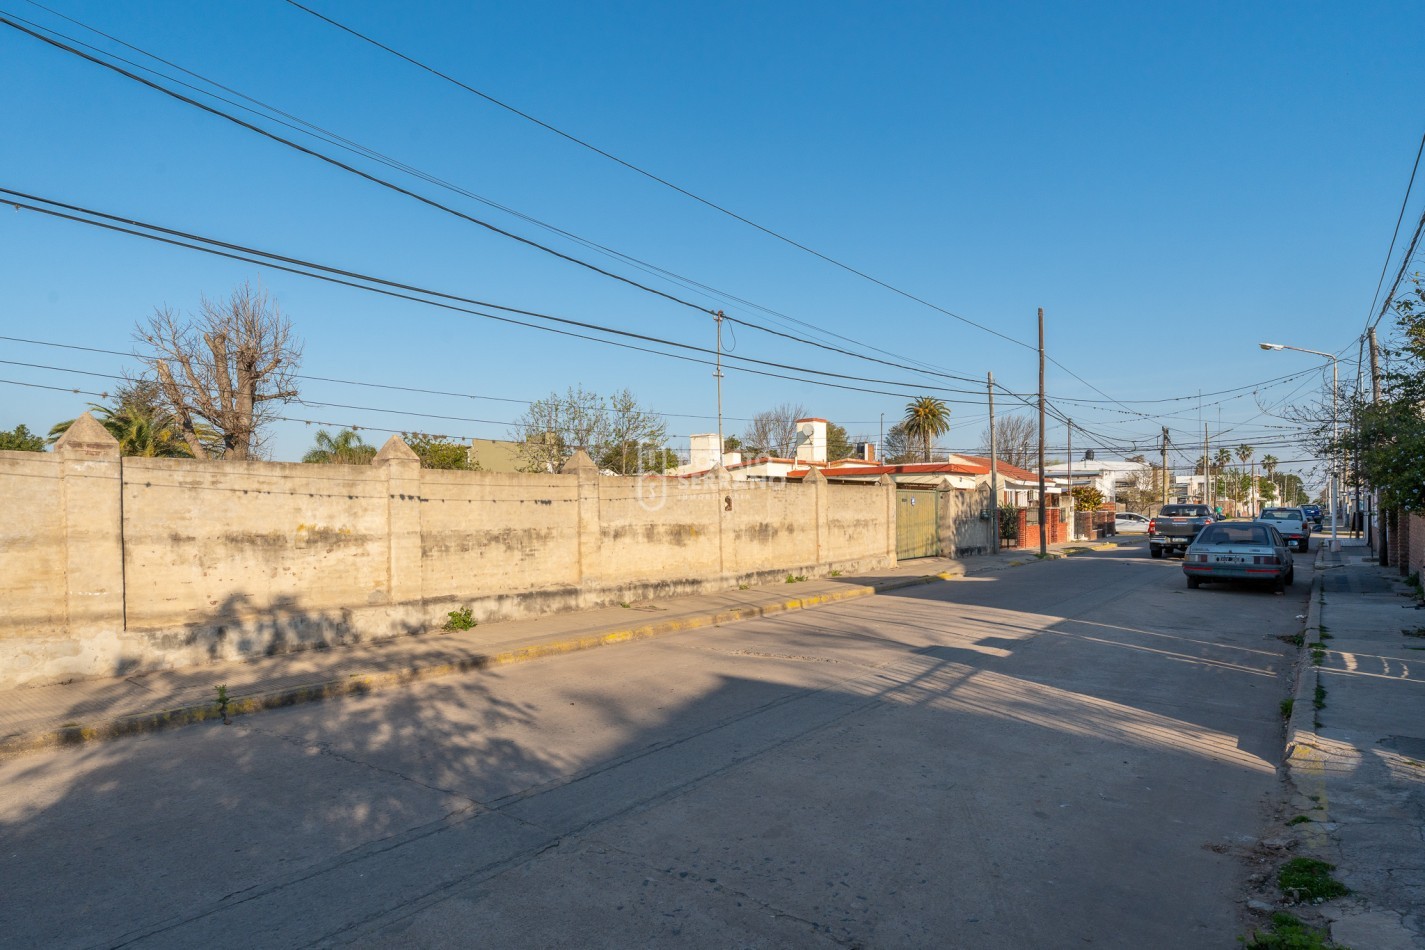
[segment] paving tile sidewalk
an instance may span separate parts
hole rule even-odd
[[[926,558],[862,576],[813,579],[793,584],[780,584],[489,624],[458,632],[439,631],[377,643],[218,663],[201,667],[0,692],[0,756],[149,731],[219,717],[215,687],[222,683],[230,698],[229,715],[387,688],[423,679],[492,667],[851,599],[955,576],[1000,570],[1034,560],[1034,551],[1009,550],[997,555],[962,559]],[[1052,546],[1055,554],[1070,554],[1095,547],[1082,542]]]
[[[1395,568],[1381,568],[1361,542],[1345,540],[1339,552],[1320,552],[1308,615],[1302,668],[1288,729],[1287,766],[1296,791],[1295,810],[1312,820],[1298,825],[1301,853],[1337,864],[1336,875],[1353,893],[1322,908],[1330,922],[1332,939],[1344,946],[1382,950],[1425,950],[1425,614]]]

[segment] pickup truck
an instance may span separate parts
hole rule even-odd
[[[1182,555],[1204,526],[1214,523],[1213,511],[1205,504],[1165,504],[1149,523],[1148,530],[1149,551],[1152,558],[1162,558],[1165,553],[1176,552]]]
[[[1301,507],[1270,507],[1264,509],[1256,520],[1271,523],[1293,549],[1300,553],[1308,552],[1312,523]]]

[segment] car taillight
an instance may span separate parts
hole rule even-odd
[[[1148,533],[1155,533],[1156,519],[1150,519],[1148,523]]]
[[[1253,563],[1259,565],[1279,565],[1280,561],[1278,557],[1274,555],[1256,555],[1253,559]]]
[[[1204,563],[1208,561],[1208,555],[1199,553],[1201,554],[1186,555],[1185,560],[1193,562],[1197,562]]]

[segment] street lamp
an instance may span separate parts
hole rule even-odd
[[[1331,361],[1333,370],[1332,407],[1332,432],[1333,450],[1331,464],[1330,499],[1331,515],[1331,550],[1337,553],[1340,549],[1337,527],[1338,523],[1338,483],[1339,477],[1336,448],[1338,433],[1338,412],[1337,408],[1338,376],[1338,358],[1330,353],[1281,344],[1259,343],[1259,347],[1264,350],[1291,350],[1319,356]]]

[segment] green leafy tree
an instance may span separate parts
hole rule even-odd
[[[1385,370],[1380,401],[1353,400],[1347,418],[1356,417],[1359,430],[1359,464],[1363,481],[1378,488],[1383,508],[1410,511],[1425,511],[1425,324],[1425,277],[1417,273],[1411,277],[1412,287],[1393,304],[1396,317],[1392,338],[1385,348]],[[1348,432],[1331,449],[1339,452],[1353,448],[1357,436]]]
[[[903,464],[915,461],[917,457],[916,447],[913,439],[909,436],[904,423],[896,423],[887,430],[885,434],[884,444],[881,449],[882,459],[886,464]]]
[[[950,410],[943,400],[929,396],[923,396],[908,404],[903,421],[907,435],[920,442],[924,462],[931,461],[932,441],[949,430]]]
[[[829,423],[827,429],[827,457],[828,461],[847,458],[851,456],[853,449],[845,428],[835,423]]]
[[[402,437],[406,443],[419,458],[421,467],[425,468],[449,470],[479,470],[480,466],[471,460],[468,446],[462,443],[448,440],[445,436],[414,432],[404,432]]]
[[[303,463],[324,464],[369,464],[377,454],[377,448],[364,442],[361,436],[353,429],[344,429],[333,436],[325,430],[318,430],[314,440],[314,447],[303,456]]]
[[[45,450],[46,442],[45,438],[29,431],[25,424],[19,424],[12,430],[0,430],[0,451],[18,451],[41,452]]]
[[[1074,501],[1075,508],[1079,511],[1095,511],[1105,502],[1104,496],[1100,490],[1092,486],[1077,486],[1071,489],[1071,495]]]

